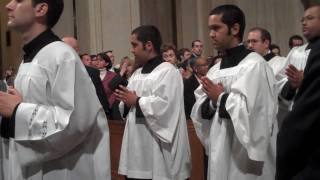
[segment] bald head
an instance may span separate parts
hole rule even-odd
[[[77,39],[76,39],[73,37],[63,37],[62,40],[67,44],[73,48],[78,54],[80,53],[80,49],[79,48]]]

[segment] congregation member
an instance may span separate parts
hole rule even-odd
[[[189,178],[191,170],[191,162],[190,151],[187,128],[183,102],[183,83],[182,78],[177,68],[162,59],[160,52],[162,41],[160,32],[155,26],[146,25],[138,27],[131,32],[131,51],[135,57],[135,63],[141,66],[131,75],[127,88],[120,85],[116,92],[117,99],[121,100],[120,107],[121,112],[125,114],[127,120],[125,127],[122,143],[119,167],[119,174],[125,175],[127,179],[182,180]]]
[[[165,61],[170,63],[174,65],[176,68],[178,64],[177,53],[175,46],[171,44],[165,44],[161,47],[161,51],[162,57]]]
[[[0,174],[1,179],[10,180],[54,180],[58,179],[69,180],[111,180],[111,174],[110,169],[109,132],[106,115],[95,93],[94,87],[77,53],[69,46],[63,42],[50,30],[57,22],[63,10],[63,0],[24,0],[20,1],[12,0],[5,6],[8,13],[8,27],[21,35],[23,46],[24,55],[15,80],[15,89],[9,89],[8,93],[0,92],[0,116],[2,116],[0,145],[1,149]]]
[[[193,42],[192,40],[191,49],[191,53],[192,51],[191,58],[201,57],[203,52],[203,42],[200,40],[194,40]]]
[[[184,80],[184,102],[185,112],[187,120],[190,119],[190,116],[192,108],[196,100],[195,97],[194,92],[198,87],[200,85],[201,77],[205,76],[207,74],[208,70],[208,64],[207,60],[203,57],[199,57],[194,60],[190,62],[190,65],[193,70],[193,74],[187,79]]]
[[[208,21],[209,33],[214,48],[225,53],[221,61],[210,69],[206,76],[201,78],[201,84],[195,92],[196,102],[192,110],[191,116],[198,136],[204,147],[209,157],[208,162],[208,180],[269,180],[274,178],[275,174],[275,138],[277,133],[276,118],[275,118],[277,106],[277,94],[275,86],[275,79],[271,69],[260,55],[247,49],[242,43],[245,26],[245,16],[241,9],[234,5],[222,5],[213,9],[210,13]]]
[[[303,38],[299,35],[294,35],[289,38],[289,42],[288,45],[289,43],[289,48],[291,49],[295,47],[301,46],[305,43],[304,42]]]
[[[283,68],[286,62],[284,57],[277,56],[271,52],[269,48],[271,43],[271,35],[266,29],[259,27],[255,27],[250,29],[247,38],[247,45],[248,49],[256,52],[262,56],[268,63],[272,69],[274,73],[274,75],[277,75]]]
[[[318,108],[320,100],[320,96],[319,92],[320,86],[319,82],[320,78],[319,74],[320,68],[320,18],[320,0],[302,0],[305,8],[304,14],[302,19],[303,33],[309,44],[307,48],[310,50],[303,73],[303,79],[295,96],[293,108],[289,115],[284,119],[283,124],[279,132],[277,142],[277,161],[276,180],[302,180],[320,179],[320,145],[316,138],[320,136],[320,127],[319,120],[320,116]],[[291,86],[295,84],[295,82],[293,82]]]

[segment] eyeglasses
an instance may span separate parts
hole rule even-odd
[[[309,15],[301,18],[301,23],[306,22],[304,21],[309,21],[313,20],[317,18],[320,18],[318,17]]]

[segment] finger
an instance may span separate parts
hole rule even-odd
[[[290,64],[289,64],[288,68],[294,71],[298,71],[298,70],[294,65]]]
[[[10,88],[9,90],[8,88],[8,93],[12,95],[19,95],[19,93],[16,89],[12,88]]]
[[[121,85],[119,85],[119,87],[122,91],[127,92],[129,91],[125,86]]]

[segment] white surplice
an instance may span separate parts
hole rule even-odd
[[[47,45],[40,50],[31,62],[27,63],[22,63],[19,68],[15,81],[15,87],[23,95],[23,101],[18,107],[15,118],[15,138],[5,139],[1,138],[2,166],[3,178],[6,180],[21,180],[25,179],[32,180],[111,180],[111,175],[110,168],[109,131],[106,117],[102,107],[97,97],[93,84],[76,52],[63,42],[57,41]]]
[[[269,66],[270,66],[273,71],[275,76],[280,73],[283,68],[284,67],[286,62],[286,58],[285,57],[275,56],[272,58],[267,62]]]
[[[288,54],[286,58],[286,62],[285,64],[279,73],[279,77],[275,77],[280,81],[277,83],[281,84],[279,86],[280,90],[282,89],[284,85],[288,80],[286,75],[285,74],[285,68],[287,68],[289,64],[291,64],[297,68],[299,70],[304,70],[304,69],[306,65],[307,59],[310,52],[310,49],[306,49],[308,45],[309,44],[304,44],[304,45],[296,47],[293,48]]]
[[[185,114],[184,110],[183,91],[183,83],[182,78],[178,70],[171,63],[163,62],[149,73],[145,74],[141,73],[142,67],[136,70],[129,80],[128,89],[134,90],[139,98],[139,104],[142,112],[145,118],[136,118],[136,108],[132,107],[128,114],[122,143],[121,154],[119,165],[119,173],[127,176],[131,178],[135,178],[159,180],[182,180],[186,179],[190,176],[191,166],[191,156],[188,138]],[[120,104],[120,110],[123,111],[124,105],[122,101]]]
[[[303,46],[295,47],[289,52],[286,58],[286,62],[283,67],[280,71],[276,76],[278,88],[280,94],[282,89],[284,86],[288,81],[287,75],[285,73],[285,69],[289,66],[287,65],[291,64],[301,71],[305,68],[308,56],[310,52],[310,49],[306,49],[308,45],[309,44],[304,44]],[[278,122],[280,128],[286,115],[289,111],[291,111],[293,104],[293,100],[289,101],[283,98],[282,99],[281,93],[280,96],[281,101],[279,101]]]
[[[212,119],[208,120],[202,118],[201,111],[201,106],[208,96],[202,91],[202,84],[195,92],[196,98],[196,102],[192,110],[191,116],[198,136],[204,146],[209,157],[208,164],[208,180],[267,180],[274,179],[275,171],[275,152],[277,128],[276,117],[277,103],[277,90],[274,76],[272,70],[261,56],[255,53],[250,53],[236,66],[224,69],[220,69],[220,62],[210,69],[207,76],[212,82],[216,83],[221,82],[224,88],[224,93],[229,93],[225,107],[231,119],[227,119],[219,117],[219,110],[221,94],[218,101],[216,113]]]

